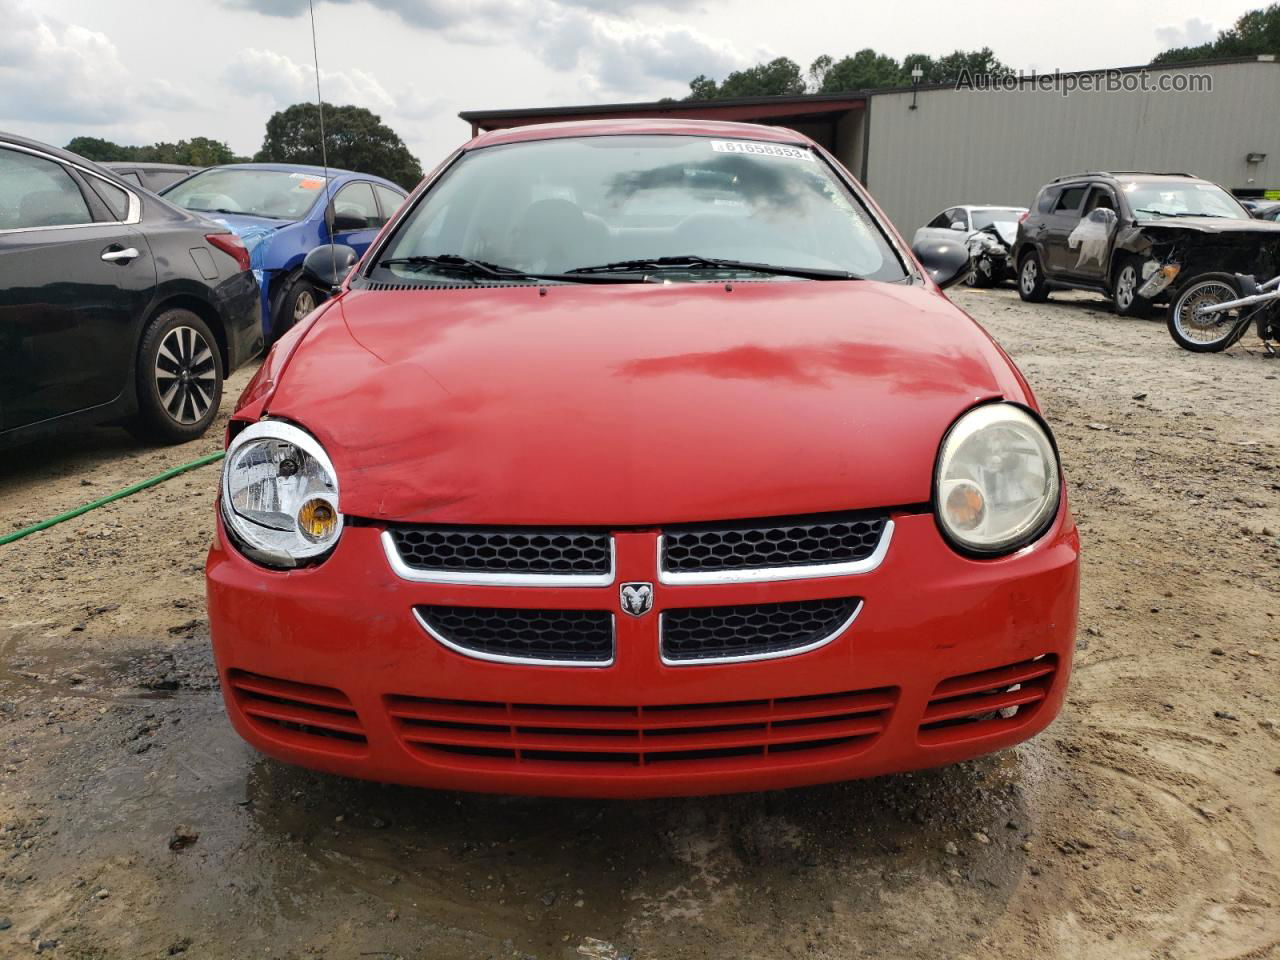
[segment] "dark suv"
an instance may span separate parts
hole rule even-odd
[[[1156,301],[1169,299],[1188,282],[1205,272],[1243,273],[1269,277],[1280,273],[1280,223],[1255,220],[1231,194],[1217,185],[1186,173],[1098,172],[1058,178],[1041,189],[1029,213],[1020,221],[1015,246],[1019,293],[1024,300],[1042,303],[1053,289],[1089,289],[1111,296],[1117,314],[1142,316]]]

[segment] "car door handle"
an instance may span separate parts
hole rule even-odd
[[[101,254],[101,260],[108,262],[127,262],[139,257],[141,253],[135,248],[131,247],[123,249],[108,249]]]

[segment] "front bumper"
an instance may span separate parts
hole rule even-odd
[[[215,655],[231,720],[239,733],[263,753],[294,764],[354,777],[437,788],[518,794],[627,797],[712,794],[832,782],[956,762],[1020,742],[1047,727],[1060,708],[1070,673],[1078,600],[1078,536],[1065,506],[1050,533],[1028,549],[998,560],[964,559],[944,544],[930,515],[897,514],[892,543],[881,566],[867,573],[802,581],[666,586],[656,576],[658,531],[617,532],[615,582],[603,587],[529,588],[417,583],[399,578],[390,567],[375,526],[349,525],[333,555],[318,567],[286,572],[264,571],[231,548],[221,523],[207,562],[208,605]],[[763,603],[853,596],[865,601],[856,621],[830,644],[794,657],[717,665],[663,665],[657,643],[658,614],[666,607]],[[616,620],[616,657],[606,668],[533,666],[479,661],[447,649],[426,633],[412,611],[418,604],[612,610]],[[654,609],[640,618],[620,615],[618,585],[630,580],[654,583]],[[584,752],[591,736],[635,737],[635,751],[622,757]],[[966,713],[967,693],[993,706],[972,722],[928,722]],[[674,732],[688,749],[675,757],[645,751]],[[486,746],[448,751],[424,748],[422,739]],[[763,728],[775,746],[749,751],[729,747],[758,740]],[[831,730],[847,735],[823,737],[821,712],[833,713]]]

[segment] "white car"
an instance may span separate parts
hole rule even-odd
[[[1009,256],[1015,241],[1019,219],[1027,213],[1027,208],[1001,206],[963,205],[948,208],[917,230],[913,240],[913,247],[918,244],[942,241],[963,242],[970,251],[970,269],[964,280],[970,287],[989,287],[1014,276],[1014,267]]]

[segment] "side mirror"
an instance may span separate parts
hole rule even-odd
[[[353,248],[339,244],[326,244],[315,248],[308,253],[304,259],[302,267],[303,273],[310,281],[322,289],[331,292],[336,292],[348,274],[358,261],[359,257]]]
[[[961,231],[965,231],[966,228],[963,222],[956,220],[958,221],[953,221],[950,225],[950,230]]]
[[[950,241],[923,241],[913,246],[912,251],[933,280],[943,289],[955,284],[968,272],[970,256],[965,246],[959,243]]]

